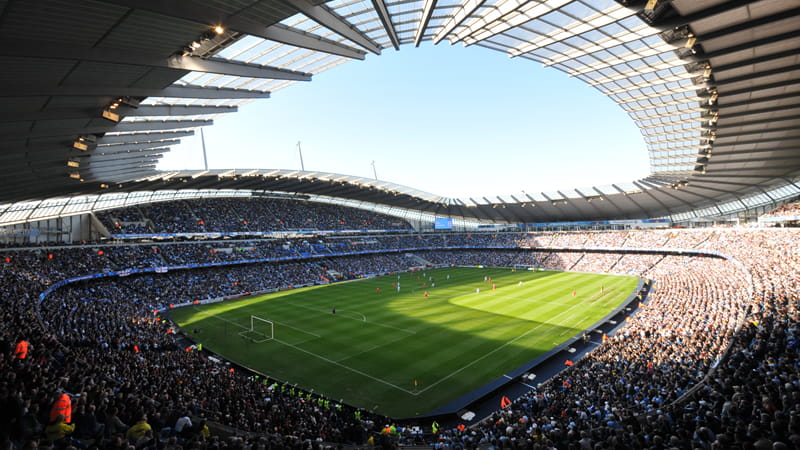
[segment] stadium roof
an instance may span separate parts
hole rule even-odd
[[[797,0],[660,0],[638,1],[588,0],[331,0],[255,0],[250,2],[162,0],[0,0],[0,136],[0,156],[4,169],[0,203],[88,194],[167,189],[245,189],[296,192],[339,197],[453,216],[513,222],[533,222],[674,216],[703,210],[718,216],[752,206],[750,198],[800,193],[800,10]],[[619,104],[641,129],[650,158],[651,175],[641,180],[607,186],[546,193],[464,199],[445,198],[386,182],[336,174],[266,170],[163,173],[155,165],[166,151],[219,114],[234,113],[238,106],[295,83],[310,81],[314,74],[390,47],[417,45],[423,41],[459,43],[484,47],[556,68],[591,85]]]

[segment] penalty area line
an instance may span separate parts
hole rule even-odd
[[[413,392],[393,384],[387,381],[373,376],[359,370],[338,362],[299,347],[284,341],[277,339],[272,340],[322,360],[373,380],[411,395],[415,395]]]
[[[410,334],[417,334],[416,331],[396,327],[378,322],[366,320],[366,316],[360,313],[353,311],[346,311],[352,314],[359,314],[364,318],[362,319],[351,317],[346,315],[342,315],[343,318],[356,321],[361,322],[375,326],[377,326],[395,330]],[[292,306],[301,308],[317,312],[322,314],[329,315],[330,311],[314,308],[303,305],[298,304]]]

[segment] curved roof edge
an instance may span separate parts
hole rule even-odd
[[[0,205],[0,226],[87,213],[93,211],[150,202],[205,197],[230,197],[256,194],[297,196],[301,198],[328,198],[335,202],[372,209],[403,217],[427,218],[444,217],[486,223],[516,224],[631,219],[669,218],[674,221],[683,221],[698,217],[727,216],[751,209],[775,203],[800,195],[800,178],[784,179],[784,183],[761,187],[755,192],[694,208],[691,202],[679,202],[681,198],[694,196],[690,183],[645,179],[626,184],[572,190],[554,197],[545,193],[524,195],[528,198],[505,201],[501,198],[481,204],[449,199],[380,180],[329,173],[280,170],[216,170],[205,171],[167,172],[138,181],[107,186],[100,195],[93,193],[36,201]],[[651,215],[652,210],[664,213]]]

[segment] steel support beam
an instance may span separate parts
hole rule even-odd
[[[696,61],[709,60],[714,58],[728,55],[745,50],[751,50],[755,48],[772,44],[781,41],[795,38],[800,36],[800,30],[788,32],[753,40],[708,52],[695,49],[694,52],[686,55],[688,59]],[[688,53],[690,49],[682,49]]]
[[[749,87],[751,86],[728,91],[719,91],[719,97],[721,100],[723,96],[732,96],[742,94],[754,94],[759,91],[786,87],[794,85],[800,85],[800,80],[796,79],[792,79],[756,86]],[[700,91],[702,92],[706,92],[706,97],[708,91]],[[714,87],[710,90],[716,89]]]
[[[731,108],[735,107],[756,105],[760,103],[775,101],[783,101],[787,99],[792,99],[796,97],[800,97],[800,91],[796,92],[762,97],[755,97],[745,100],[733,102],[720,102],[718,101],[714,108]]]
[[[352,48],[346,45],[277,23],[269,26],[265,26],[248,18],[246,14],[234,14],[230,15],[216,8],[191,1],[183,0],[102,0],[102,1],[134,9],[139,9],[208,25],[210,27],[219,26],[249,35],[302,48],[350,58],[363,60],[365,53],[361,50]]]
[[[184,130],[182,131],[175,131],[155,133],[140,133],[120,135],[107,135],[97,139],[96,144],[99,146],[107,144],[120,144],[136,142],[148,142],[161,141],[191,136],[194,135],[194,130]]]
[[[108,131],[127,132],[145,131],[170,130],[192,128],[202,126],[208,126],[213,124],[213,120],[187,120],[183,121],[149,121],[129,122],[121,123],[114,127]]]
[[[619,207],[611,198],[615,196],[614,194],[610,195],[609,194],[605,194],[595,187],[591,187],[592,190],[597,193],[600,200],[596,201],[607,202],[617,211],[617,214],[621,217],[626,217],[623,212]]]
[[[695,177],[690,180],[689,185],[706,184],[712,184],[716,185],[718,184],[736,186],[740,186],[748,188],[756,188],[760,186],[757,184],[747,183],[727,181],[721,181],[716,178],[731,178],[735,179],[739,178],[735,176],[727,176],[723,175],[717,176],[713,175],[713,173],[708,173],[708,174],[700,176]],[[773,176],[768,178],[774,178]]]
[[[739,192],[730,190],[722,189],[715,187],[702,186],[700,182],[694,181],[690,182],[688,186],[682,190],[686,192],[694,192],[697,190],[707,190],[716,192],[727,195],[735,195]],[[706,184],[714,184],[714,181],[707,181]]]
[[[797,168],[800,168],[800,162],[792,164],[783,164],[778,167],[749,167],[730,169],[709,169],[705,175],[711,174],[715,175],[729,173],[734,175],[735,177],[737,173],[739,177],[748,178],[754,178],[773,179],[782,177],[786,175],[786,173]],[[780,174],[770,175],[755,174],[753,175],[745,173],[747,172],[763,172],[767,171],[774,172],[780,172]]]
[[[712,153],[712,157],[709,158],[712,163],[718,160],[720,164],[727,162],[728,161],[721,158],[733,157],[740,155],[753,155],[763,153],[772,153],[797,152],[798,146],[791,147],[789,146],[783,146],[785,147],[767,148],[761,149],[743,150],[726,152],[722,151]]]
[[[433,36],[433,43],[437,44],[459,26],[486,2],[486,0],[467,0],[466,2],[462,3],[455,13],[445,22],[440,30]]]
[[[436,6],[437,0],[425,0],[421,19],[418,24],[417,31],[416,29],[414,43],[415,47],[419,47],[419,46],[427,28]]]
[[[708,84],[716,87],[728,85],[744,81],[748,81],[768,76],[786,74],[791,71],[795,71],[800,70],[800,64],[795,65],[752,73],[720,80],[709,81]],[[756,87],[753,89],[757,89],[757,85]]]
[[[148,165],[131,167],[129,166],[124,169],[116,170],[108,170],[101,168],[95,173],[91,169],[87,170],[87,180],[102,181],[113,183],[121,183],[133,181],[140,178],[151,176],[155,171],[155,166],[153,163]]]
[[[687,195],[691,195],[709,201],[713,203],[716,199],[693,191],[688,188],[684,187],[676,190],[676,192],[680,192]],[[672,198],[679,202],[683,203],[690,206],[694,207],[692,203],[679,198],[671,192],[669,192],[673,189],[665,186],[658,189],[658,191],[662,194]]]
[[[640,182],[636,181],[631,182],[639,188],[642,192],[653,200],[661,206],[665,210],[672,215],[673,211],[668,207],[659,199],[650,192],[651,190]],[[692,206],[690,204],[683,202],[686,205]]]
[[[269,40],[324,53],[345,57],[352,59],[364,60],[366,52],[362,50],[353,48],[325,38],[300,30],[295,29],[279,23],[276,23],[267,28],[261,35],[255,35]]]
[[[785,161],[791,162],[797,160],[797,154],[793,154],[788,156],[757,157],[755,158],[745,158],[731,159],[717,162],[721,165],[725,164],[760,163],[778,162],[778,165],[773,165],[761,167],[763,169],[768,169],[772,168],[774,169],[786,167],[793,167],[792,165],[787,166]],[[708,171],[712,171],[713,166],[709,165]],[[716,169],[715,172],[720,169]],[[742,154],[747,155],[748,153]]]
[[[728,124],[724,124],[721,119],[716,126],[719,135],[721,130],[746,126],[769,124],[773,124],[788,121],[795,121],[800,120],[800,115],[791,115],[789,116],[780,116],[772,118],[749,121],[740,122]],[[777,130],[780,128],[765,128],[761,131],[764,132]],[[800,104],[795,107],[800,109]],[[739,134],[737,131],[733,133]]]
[[[788,58],[797,56],[797,49],[792,49],[786,51],[774,53],[737,61],[735,62],[716,66],[712,66],[712,74],[718,74],[725,71],[762,63],[772,61],[783,58]]]
[[[177,54],[168,57],[128,50],[97,48],[83,49],[51,42],[25,40],[27,41],[6,41],[0,48],[0,55],[28,58],[47,59],[61,59],[153,67],[173,69],[191,72],[211,73],[252,78],[300,81],[311,81],[311,74],[273,67],[257,65],[212,58],[205,59],[195,56],[184,56]]]
[[[645,217],[649,215],[648,211],[632,198],[633,194],[627,194],[625,190],[621,189],[620,187],[615,184],[610,185],[621,193],[620,197],[626,199],[634,205],[636,209],[642,212]]]
[[[237,111],[237,107],[202,106],[162,105],[149,105],[136,108],[126,107],[121,107],[114,111],[122,117],[189,116],[199,115],[228,113]],[[44,120],[65,120],[86,118],[91,119],[100,117],[103,108],[94,109],[56,109],[44,111],[25,112],[13,114],[0,114],[0,122],[10,122]]]
[[[381,48],[369,38],[354,27],[341,17],[334,13],[329,9],[321,5],[316,5],[308,0],[282,0],[287,4],[296,9],[319,24],[359,45],[373,53],[380,54]]]
[[[725,151],[724,148],[730,148],[742,145],[750,145],[754,144],[759,145],[768,143],[777,142],[784,146],[786,142],[791,142],[796,141],[797,137],[788,138],[786,137],[762,138],[755,140],[745,141],[725,142],[726,137],[722,136],[717,138],[713,145],[713,151]],[[731,136],[728,138],[736,138],[736,136]],[[731,151],[736,151],[732,149]]]
[[[126,153],[155,148],[179,144],[181,140],[175,139],[171,140],[149,142],[129,143],[97,147],[89,152],[94,157],[119,153]]]
[[[785,20],[800,15],[800,8],[795,8],[781,11],[779,13],[766,16],[720,29],[700,35],[695,34],[696,37],[701,44],[705,40],[715,39],[720,37],[724,37],[730,34],[739,32]]]
[[[712,7],[703,9],[691,14],[667,19],[661,21],[659,20],[651,21],[641,15],[639,16],[647,23],[656,28],[665,30],[688,24],[697,21],[706,19],[718,15],[727,13],[742,7],[746,7],[752,3],[752,0],[734,0],[725,2]]]
[[[154,149],[131,153],[122,153],[98,159],[93,158],[88,161],[86,167],[117,166],[119,165],[120,161],[132,161],[139,164],[152,162],[151,159],[160,158],[171,149],[167,148],[158,148]]]
[[[188,116],[214,114],[223,114],[237,112],[239,107],[233,106],[214,106],[192,105],[160,105],[141,105],[136,108],[127,108],[121,115],[126,117],[131,116],[137,116],[141,117],[150,116]]]
[[[132,167],[140,167],[147,166],[154,167],[158,164],[159,160],[163,158],[163,154],[155,154],[139,160],[128,160],[122,159],[104,164],[92,163],[86,167],[86,172],[92,175],[92,179],[96,177],[95,173],[98,172],[106,173],[113,172],[121,172]]]
[[[129,97],[154,97],[177,98],[220,99],[261,99],[270,97],[270,93],[257,91],[224,88],[202,87],[172,86],[162,89],[103,86],[43,86],[21,85],[4,85],[0,93],[0,97],[49,96],[90,96]]]
[[[192,128],[202,126],[208,126],[213,124],[213,120],[186,120],[184,121],[151,121],[129,122],[116,124],[110,123],[108,125],[96,126],[88,126],[81,128],[74,128],[33,131],[22,135],[17,131],[11,131],[0,134],[4,138],[7,136],[11,139],[17,138],[23,140],[32,138],[64,136],[73,139],[81,135],[92,134],[100,134],[110,132],[142,132],[164,130],[172,130]]]
[[[373,7],[379,18],[395,50],[399,50],[399,39],[391,19],[391,16],[384,0],[372,0]]]
[[[718,121],[726,120],[732,118],[744,117],[751,116],[757,114],[764,114],[773,113],[779,111],[785,111],[799,108],[797,104],[791,104],[789,105],[785,105],[768,108],[757,109],[746,111],[742,111],[734,113],[730,113],[726,114],[723,110],[720,114]],[[735,126],[737,124],[731,124],[731,126]]]

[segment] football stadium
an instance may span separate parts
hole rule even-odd
[[[800,448],[800,26],[800,4],[792,0],[253,0],[245,2],[169,0],[0,0],[2,159],[6,168],[0,191],[0,412],[3,449],[783,449]],[[253,106],[307,87],[317,75],[379,58],[382,53],[450,43],[540,66],[581,87],[591,87],[634,122],[650,165],[647,177],[601,185],[509,194],[488,189],[484,195],[443,196],[391,180],[369,177],[323,170],[290,169],[260,166],[169,170],[158,167],[164,157],[227,116],[244,117]],[[607,154],[619,168],[628,169],[627,159]]]

